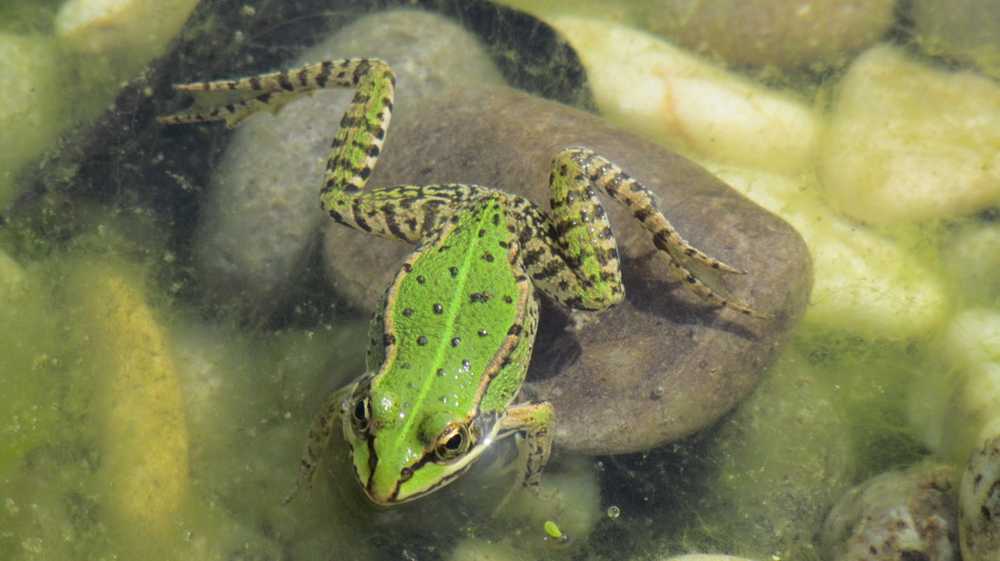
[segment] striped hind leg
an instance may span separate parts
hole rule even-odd
[[[706,284],[684,264],[686,260],[693,261],[720,272],[742,274],[742,271],[709,256],[683,239],[657,206],[653,194],[611,162],[586,148],[568,148],[554,157],[550,179],[552,218],[556,238],[565,260],[574,269],[579,285],[570,289],[584,294],[591,293],[606,301],[619,301],[622,293],[618,251],[604,208],[593,187],[600,188],[612,198],[630,209],[635,217],[653,236],[653,243],[663,254],[673,274],[693,294],[712,305],[729,308],[749,316],[760,318],[767,316],[744,304],[721,295]],[[560,280],[564,285],[569,278],[564,274]],[[555,286],[555,290],[564,292],[565,286]]]

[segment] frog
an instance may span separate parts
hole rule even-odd
[[[371,502],[382,507],[403,504],[439,490],[465,474],[496,443],[512,438],[517,447],[514,488],[537,489],[552,449],[555,412],[550,402],[521,398],[538,328],[540,294],[568,310],[597,313],[610,308],[624,299],[620,251],[599,193],[628,208],[650,237],[673,277],[708,306],[762,319],[769,316],[745,303],[723,295],[705,282],[694,266],[727,274],[746,274],[743,270],[713,258],[684,239],[659,208],[656,195],[610,160],[584,146],[566,146],[551,159],[548,211],[527,198],[485,186],[467,183],[373,186],[367,185],[383,148],[392,116],[396,79],[390,65],[377,57],[327,60],[243,78],[175,84],[175,90],[204,98],[205,104],[157,118],[165,126],[222,120],[230,128],[259,111],[276,111],[295,98],[326,88],[351,88],[355,92],[333,137],[319,193],[321,207],[335,222],[367,233],[416,245],[386,290],[370,324],[365,371],[346,386],[329,393],[311,425],[300,464],[297,489],[311,487],[338,428],[343,436],[354,477]],[[236,100],[211,101],[207,98],[224,91],[237,94]]]

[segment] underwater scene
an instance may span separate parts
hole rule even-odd
[[[1000,561],[1000,4],[992,0],[6,0],[0,4],[0,551],[0,560],[403,561]]]

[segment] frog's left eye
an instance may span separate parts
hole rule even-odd
[[[451,425],[439,436],[435,449],[435,455],[438,461],[450,461],[468,452],[472,445],[472,437],[466,425]]]
[[[363,434],[367,432],[370,426],[371,416],[371,401],[369,397],[362,397],[355,402],[351,411],[352,424],[359,433]]]

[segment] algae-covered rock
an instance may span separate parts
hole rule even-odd
[[[913,0],[911,11],[918,43],[929,54],[943,56],[975,64],[986,74],[1000,79],[1000,30],[1000,8],[994,0]]]
[[[793,94],[769,89],[723,70],[650,34],[604,21],[570,17],[556,17],[552,21],[578,51],[585,66],[598,108],[611,121],[688,155],[695,155],[733,164],[791,173],[798,172],[812,165],[820,124],[808,105]]]
[[[920,464],[902,471],[888,472],[877,476],[852,489],[841,498],[826,519],[820,536],[825,558],[831,561],[900,561],[912,559],[931,561],[957,561],[959,557],[956,536],[958,530],[955,491],[951,482],[955,472],[950,465]]]
[[[911,386],[909,416],[913,429],[931,449],[960,466],[964,466],[960,487],[959,520],[963,557],[964,561],[997,561],[1000,557],[1000,314],[994,308],[967,310],[955,317],[938,343],[942,355],[938,364],[917,376]]]
[[[233,307],[246,317],[265,320],[278,308],[291,285],[302,278],[302,270],[319,231],[330,219],[317,205],[318,195],[330,142],[353,92],[345,90],[323,90],[288,103],[277,116],[259,115],[241,124],[213,176],[208,197],[202,207],[195,252],[200,276],[213,304]],[[412,10],[398,10],[367,16],[342,29],[326,41],[304,52],[292,65],[332,58],[380,57],[391,63],[397,76],[397,90],[406,93],[395,97],[396,112],[404,111],[425,94],[456,82],[498,83],[502,80],[481,46],[466,31],[441,16]],[[370,279],[358,279],[360,283],[369,284]]]
[[[972,221],[960,227],[942,243],[942,252],[945,262],[945,270],[958,299],[966,306],[977,307],[988,307],[1000,301],[1000,250],[1000,223],[993,221]]]
[[[972,454],[960,484],[959,502],[960,516],[959,520],[961,552],[963,561],[1000,561],[1000,435],[994,435],[983,442]]]
[[[26,454],[38,446],[51,441],[53,428],[58,418],[58,390],[66,367],[58,317],[50,312],[53,303],[46,284],[40,283],[36,273],[27,271],[0,249],[0,334],[0,377],[4,390],[0,405],[0,481],[9,476],[24,462]]]
[[[821,184],[836,207],[857,219],[876,224],[890,224],[961,216],[1000,204],[1000,85],[970,72],[950,72],[936,69],[911,59],[898,48],[884,46],[871,49],[853,63],[839,86],[828,129],[823,138],[818,168]]]
[[[501,0],[505,3],[551,20],[563,15],[583,16],[604,22],[613,22],[652,32],[688,50],[720,59],[732,65],[768,65],[791,69],[804,66],[814,68],[841,62],[854,52],[875,42],[892,25],[894,1],[890,0],[823,0],[819,1],[757,0],[727,0],[708,2],[693,0],[624,0],[612,3],[598,0]]]
[[[163,52],[169,43],[178,32],[200,0],[67,0],[61,7],[54,21],[56,35],[67,45],[88,55],[114,55],[119,61],[128,60],[136,68]]]
[[[0,208],[6,207],[16,194],[14,181],[20,168],[43,152],[55,138],[63,126],[64,106],[68,100],[63,84],[59,52],[51,39],[40,35],[17,35],[0,32],[0,91],[4,92],[0,110],[0,169]]]
[[[707,532],[703,539],[719,539],[739,553],[762,559],[775,555],[783,559],[802,559],[817,558],[811,539],[831,505],[850,484],[856,468],[848,419],[837,405],[832,385],[797,352],[791,349],[772,367],[756,391],[725,421],[707,453],[709,460],[720,467],[709,484],[710,494],[688,508],[696,511],[685,517],[687,538],[697,543],[699,532]]]
[[[753,200],[789,221],[803,237],[812,255],[815,280],[804,322],[811,326],[883,340],[902,340],[923,337],[946,320],[950,304],[945,284],[935,270],[907,251],[895,240],[841,216],[820,199],[815,179],[811,175],[794,177],[708,162],[701,162],[711,171]]]
[[[169,547],[181,537],[178,530],[179,517],[190,492],[188,453],[189,441],[180,381],[172,353],[170,336],[151,307],[139,272],[117,263],[98,260],[92,263],[81,263],[70,275],[69,283],[78,305],[87,343],[93,354],[88,362],[95,376],[96,392],[94,417],[100,424],[102,494],[109,524],[113,526],[123,548],[134,553],[150,547]]]

